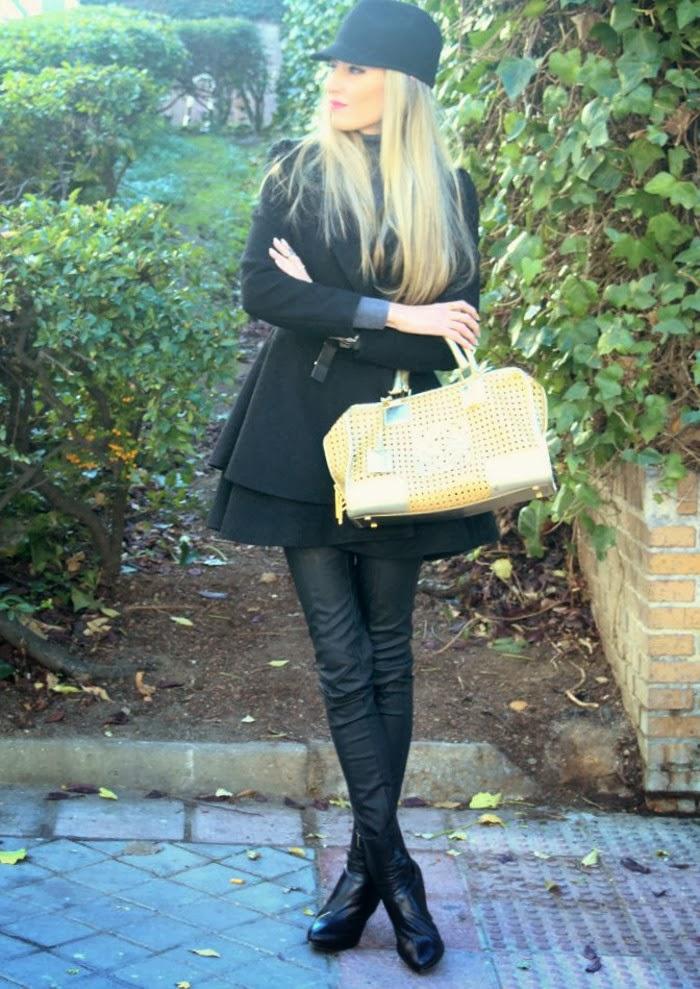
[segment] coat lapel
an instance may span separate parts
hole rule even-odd
[[[359,240],[353,236],[345,239],[336,240],[332,247],[333,254],[353,290],[361,294],[371,294],[372,286],[367,284],[362,277],[360,269],[360,249]]]

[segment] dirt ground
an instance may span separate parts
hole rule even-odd
[[[18,668],[16,679],[0,681],[0,735],[50,737],[109,735],[122,738],[213,741],[329,739],[311,643],[281,547],[248,546],[220,539],[204,526],[204,515],[219,475],[205,463],[223,421],[217,417],[202,439],[198,486],[204,508],[167,525],[137,515],[128,532],[128,564],[109,603],[116,616],[83,611],[76,615],[47,612],[36,615],[49,637],[94,664],[144,663],[143,678],[95,681],[106,693],[62,693],[48,688],[57,679],[2,642],[0,656]],[[465,556],[423,563],[414,612],[415,701],[414,739],[491,742],[540,783],[542,800],[585,806],[640,807],[640,765],[637,745],[595,631],[582,582],[561,530],[551,533],[551,546],[543,560],[527,559],[514,527],[514,512],[498,513],[503,538],[470,563]],[[236,383],[222,394],[218,417],[226,414],[268,327],[252,323],[242,338],[243,350]],[[179,564],[174,549],[183,533],[197,553],[190,564]],[[515,575],[507,584],[493,573],[492,562],[508,557]]]

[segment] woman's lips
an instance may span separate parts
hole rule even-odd
[[[331,100],[330,105],[331,109],[336,110],[344,108],[347,105],[340,102]]]

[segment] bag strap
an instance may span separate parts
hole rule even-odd
[[[474,374],[478,373],[479,366],[474,356],[472,348],[467,348],[448,337],[443,337],[450,348],[458,368],[463,372],[469,369]],[[410,394],[409,370],[397,369],[392,387],[389,391],[388,395],[405,394]]]

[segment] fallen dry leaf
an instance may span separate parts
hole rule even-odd
[[[152,694],[156,691],[155,687],[144,683],[144,671],[137,671],[135,675],[135,684],[136,688],[143,698],[145,702],[152,702]]]
[[[521,700],[514,700],[509,703],[508,707],[517,712],[524,711],[528,706],[528,702]]]

